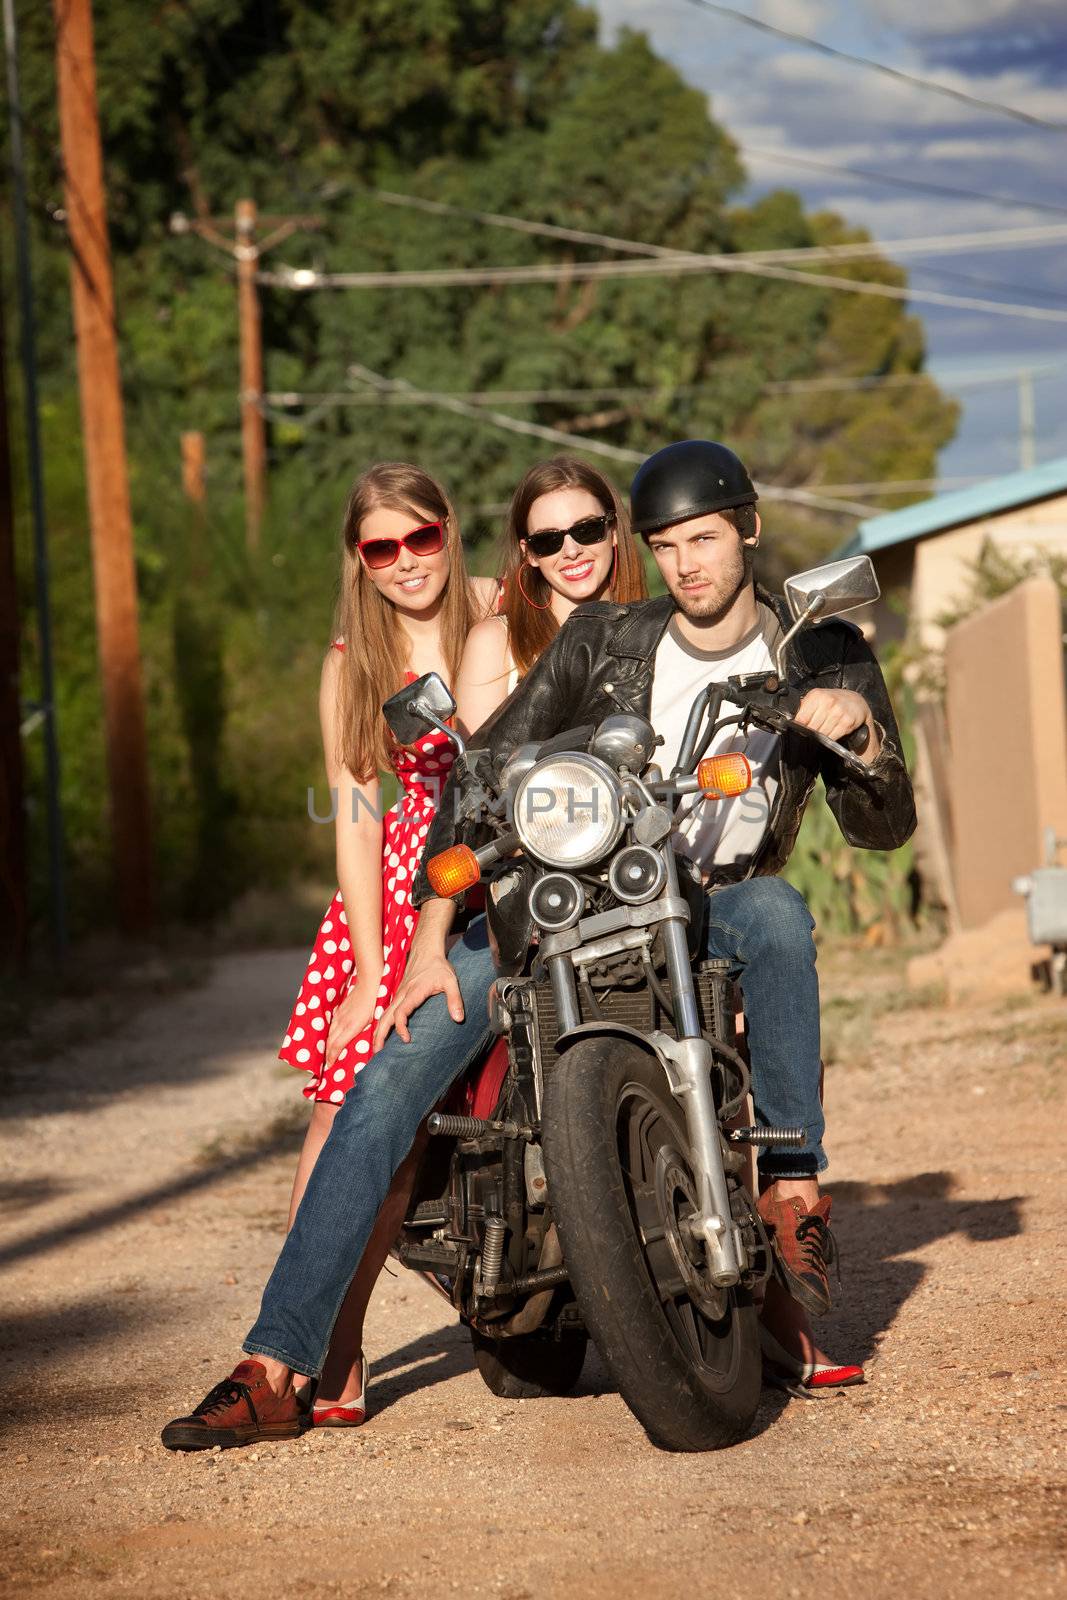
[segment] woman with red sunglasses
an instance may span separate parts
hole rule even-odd
[[[630,531],[628,512],[611,482],[594,467],[574,457],[561,456],[533,465],[514,490],[506,518],[500,570],[501,602],[498,613],[474,625],[468,639],[456,688],[461,723],[470,731],[481,725],[529,670],[579,603],[602,599],[625,603],[648,597],[642,561]]]
[[[466,578],[456,516],[440,486],[414,466],[379,464],[357,481],[346,508],[341,592],[333,645],[323,668],[320,711],[329,785],[335,791],[339,890],[322,923],[279,1055],[312,1075],[304,1094],[315,1101],[293,1188],[290,1224],[338,1108],[359,1072],[370,1063],[374,1028],[401,981],[417,918],[409,894],[437,800],[454,756],[444,735],[434,734],[405,749],[392,745],[379,706],[402,682],[432,670],[457,687],[458,720],[468,731],[479,725],[541,653],[575,605],[592,598],[637,599],[646,594],[641,564],[618,493],[602,474],[579,460],[559,457],[527,471],[510,502],[501,582]],[[367,1369],[360,1346],[368,1299],[405,1212],[418,1151],[401,1168],[338,1317],[312,1407],[317,1426],[355,1426],[365,1421]],[[377,798],[377,772],[390,765],[405,788],[402,800],[375,829],[371,809]],[[483,616],[488,606],[499,604],[499,615]]]
[[[351,490],[344,515],[341,581],[331,647],[322,666],[319,707],[326,768],[334,813],[339,891],[326,910],[279,1054],[282,1060],[310,1075],[303,1094],[314,1103],[294,1181],[289,1219],[290,1226],[339,1106],[359,1073],[370,1061],[374,1028],[402,978],[417,918],[409,894],[432,816],[454,756],[445,736],[435,733],[411,747],[396,747],[381,714],[381,704],[406,682],[432,670],[453,684],[471,625],[497,600],[497,584],[466,573],[457,517],[443,487],[420,468],[404,463],[379,463],[361,475]],[[410,1174],[403,1168],[339,1316],[312,1411],[315,1425],[356,1425],[364,1419],[366,1370],[360,1346],[366,1305],[406,1206]],[[399,782],[402,797],[383,817],[378,773],[391,768]]]

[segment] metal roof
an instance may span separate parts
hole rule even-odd
[[[859,524],[853,537],[834,554],[838,556],[868,553],[982,519],[1013,508],[1067,492],[1067,456],[1046,463],[928,499],[898,510],[867,519]]]

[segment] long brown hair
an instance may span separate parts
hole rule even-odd
[[[367,575],[358,551],[361,524],[371,511],[380,507],[400,511],[420,522],[426,515],[444,525],[450,566],[440,618],[441,642],[451,681],[455,682],[465,641],[477,613],[466,570],[457,516],[443,486],[419,467],[405,462],[381,462],[370,467],[356,480],[348,496],[343,519],[341,584],[332,636],[345,642],[339,686],[339,757],[357,781],[366,782],[389,763],[393,744],[380,710],[382,702],[402,686],[410,651],[395,606],[383,597]]]
[[[534,465],[525,474],[514,491],[507,513],[500,575],[504,588],[502,610],[507,622],[510,653],[520,675],[526,674],[554,637],[559,626],[550,609],[537,609],[549,600],[552,590],[538,571],[525,565],[519,541],[526,537],[529,512],[534,502],[543,495],[566,487],[587,490],[614,519],[618,556],[607,598],[621,604],[648,597],[641,557],[631,533],[628,512],[612,483],[598,469],[577,458],[562,455]],[[535,605],[525,599],[519,581],[521,570],[523,587]]]

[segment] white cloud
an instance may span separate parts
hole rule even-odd
[[[710,29],[718,22],[721,26],[724,20],[709,12],[701,24],[695,9],[679,0],[666,5],[660,0],[593,0],[596,11],[601,16],[605,33],[609,38],[615,29],[625,26],[655,34],[663,48],[664,30],[692,35],[695,24]],[[760,0],[756,3],[738,7],[761,20],[778,27],[800,32],[811,33],[825,27],[832,17],[835,7],[834,0]],[[741,31],[741,25],[727,23],[731,30]]]
[[[1064,15],[1063,0],[939,0],[938,5],[920,6],[913,0],[873,0],[871,7],[876,16],[910,34],[921,37],[936,36],[975,31],[1004,21],[1021,30],[1030,22],[1051,19],[1061,21]]]
[[[832,15],[833,7],[827,0],[760,0],[759,4],[748,7],[749,13],[770,24],[793,32],[812,33],[824,26]]]
[[[872,132],[881,124],[968,132],[985,121],[1011,135],[1011,124],[994,113],[957,104],[930,91],[847,64],[792,49],[782,49],[762,59],[752,73],[739,82],[735,74],[722,73],[723,82],[702,82],[711,91],[718,112],[736,123],[753,120],[746,103],[777,105],[779,119],[799,120],[837,138],[842,128]],[[1058,121],[1063,120],[1063,88],[1037,84],[1022,71],[1006,70],[983,76],[946,68],[939,72],[937,81],[967,94],[1010,105],[1030,113]]]

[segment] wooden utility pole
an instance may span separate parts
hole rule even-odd
[[[144,933],[152,920],[152,854],[145,715],[139,646],[136,581],[110,257],[96,93],[91,0],[54,0],[59,113],[69,237],[72,250],[72,294],[91,531],[97,629],[103,688],[106,742],[119,923],[128,934]]]
[[[261,320],[257,284],[259,261],[265,252],[298,231],[321,228],[324,219],[318,216],[259,216],[255,200],[244,198],[235,203],[232,240],[222,232],[222,220],[210,217],[190,218],[179,212],[171,217],[171,231],[177,234],[193,232],[231,253],[237,267],[240,362],[240,401],[245,499],[246,542],[250,553],[258,551],[267,493],[266,425],[263,410],[263,355]],[[270,231],[264,238],[257,230],[266,225]]]
[[[24,968],[28,953],[28,916],[19,662],[19,626],[14,549],[14,522],[6,386],[3,305],[0,297],[0,964]]]
[[[206,493],[205,474],[206,452],[204,433],[198,431],[186,431],[181,434],[182,487],[186,498],[190,503],[189,574],[194,583],[201,584],[205,577],[205,551]]]
[[[186,431],[181,434],[182,483],[184,495],[196,506],[202,507],[206,500],[206,494],[204,474],[205,470],[205,435],[199,431]]]
[[[17,294],[19,310],[19,349],[24,391],[23,424],[32,540],[40,700],[33,712],[41,728],[49,886],[49,943],[55,967],[62,968],[67,949],[67,920],[64,875],[64,849],[59,746],[56,725],[49,570],[37,385],[36,329],[23,141],[17,19],[13,0],[2,0],[5,47]]]
[[[261,320],[256,281],[259,257],[257,241],[257,208],[253,199],[240,199],[235,206],[235,255],[237,267],[240,356],[240,396],[246,520],[246,542],[250,553],[258,551],[266,497],[266,432],[263,411],[263,362]]]

